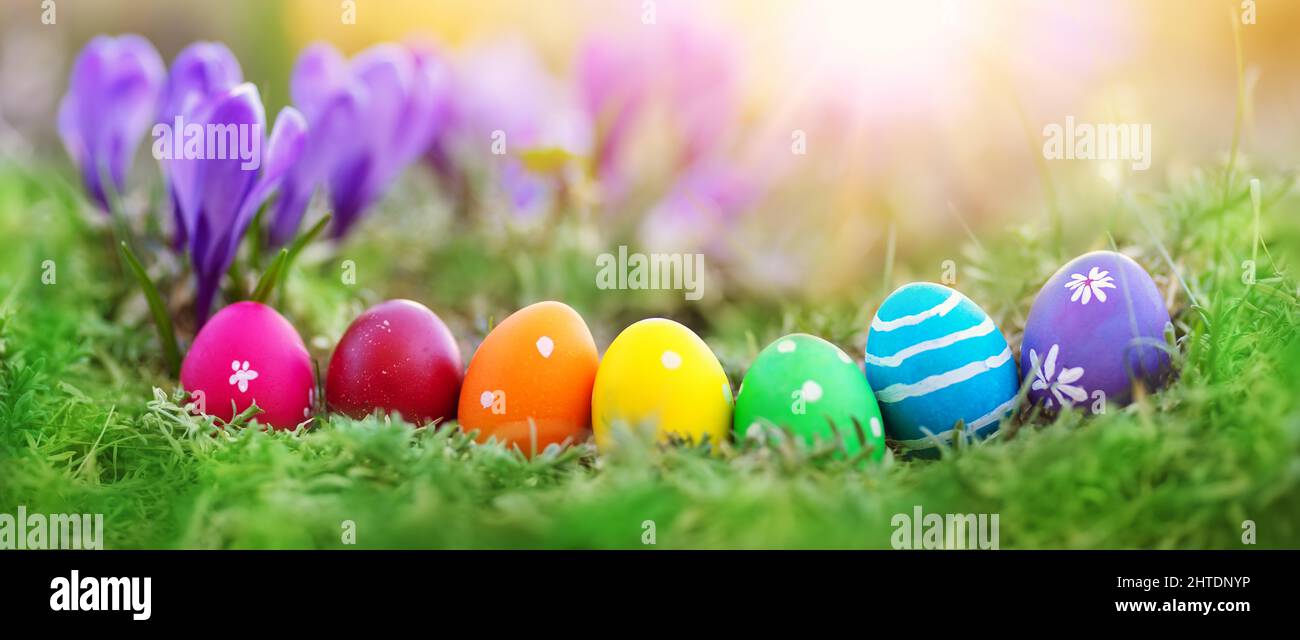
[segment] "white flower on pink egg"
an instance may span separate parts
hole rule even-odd
[[[1071,302],[1080,301],[1084,305],[1088,304],[1092,298],[1096,297],[1099,302],[1105,302],[1107,299],[1103,289],[1108,288],[1116,288],[1113,282],[1113,278],[1109,276],[1109,272],[1101,270],[1097,267],[1092,267],[1087,276],[1076,273],[1071,275],[1071,280],[1065,284],[1066,288],[1075,291],[1071,297]]]
[[[250,369],[250,363],[246,360],[242,362],[236,360],[231,362],[231,368],[234,373],[229,377],[229,385],[236,385],[241,393],[247,392],[249,381],[256,379],[259,376],[257,371]]]

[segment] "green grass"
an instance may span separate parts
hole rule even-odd
[[[992,232],[963,248],[960,288],[988,310],[1016,347],[1031,298],[1064,256],[1114,245],[1140,260],[1173,302],[1179,377],[1167,390],[1093,418],[1068,413],[1051,422],[1025,415],[1002,438],[926,463],[894,457],[864,469],[780,439],[727,443],[720,456],[694,449],[629,445],[599,457],[590,444],[528,460],[498,447],[474,445],[453,427],[417,430],[399,422],[322,416],[304,433],[269,433],[249,428],[217,429],[177,407],[177,381],[168,375],[141,293],[116,260],[110,231],[79,211],[80,197],[57,170],[2,168],[0,176],[0,511],[104,513],[107,548],[339,548],[343,520],[356,523],[357,547],[641,548],[643,521],[654,520],[658,548],[890,547],[891,517],[920,505],[928,513],[999,513],[1001,548],[1240,548],[1242,520],[1256,521],[1260,547],[1300,547],[1300,337],[1296,279],[1285,272],[1300,243],[1300,203],[1287,176],[1266,176],[1258,233],[1244,178],[1225,201],[1221,180],[1196,176],[1164,193],[1136,193],[1099,212],[1066,217],[1068,246],[1059,246],[1039,224]],[[385,297],[413,297],[438,310],[461,340],[466,358],[494,321],[522,305],[545,297],[565,300],[583,312],[603,348],[626,324],[648,315],[671,314],[693,326],[717,352],[735,386],[758,349],[786,331],[817,333],[860,354],[868,321],[881,299],[929,259],[879,265],[894,281],[864,273],[862,287],[834,300],[771,299],[730,293],[721,301],[690,307],[677,294],[649,295],[595,290],[592,246],[572,219],[556,225],[544,238],[502,237],[429,204],[428,186],[416,179],[390,198],[345,246],[309,248],[290,271],[278,305],[301,331],[323,367],[333,342],[357,311]],[[143,261],[177,300],[185,278],[143,220],[134,221]],[[1258,255],[1258,282],[1242,283],[1241,262]],[[340,283],[341,261],[356,262],[357,285]],[[57,265],[56,283],[42,284],[44,259]],[[192,331],[184,309],[175,309],[182,337]],[[953,254],[966,239],[952,234]]]

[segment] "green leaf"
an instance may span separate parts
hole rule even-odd
[[[328,224],[332,219],[332,215],[327,213],[314,225],[307,232],[300,234],[288,248],[288,256],[281,270],[278,275],[279,285],[283,288],[283,282],[287,277],[290,266],[304,247],[321,234]],[[282,298],[280,303],[283,304]]]
[[[125,241],[120,241],[119,246],[120,254],[143,290],[152,316],[169,370],[172,375],[177,375],[180,369],[181,358],[173,324],[161,297],[156,287],[133,252]]]
[[[250,299],[260,303],[266,303],[279,280],[279,275],[284,269],[289,257],[289,249],[281,249],[277,256],[261,277]]]
[[[266,303],[274,292],[277,286],[282,285],[292,262],[305,246],[322,232],[332,218],[328,213],[310,229],[297,237],[289,247],[281,249],[274,260],[263,273],[250,299],[260,303]]]
[[[310,229],[305,233],[298,236],[289,248],[289,263],[286,263],[286,267],[305,247],[309,243],[317,237],[324,229],[332,219],[332,215],[327,213]]]

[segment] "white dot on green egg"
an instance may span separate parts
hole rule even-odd
[[[783,353],[790,353],[796,351],[796,345],[793,341],[789,340],[782,340],[777,344],[777,348],[778,352]]]
[[[879,419],[872,417],[869,424],[871,433],[873,437],[882,437],[882,428]]]
[[[549,358],[553,351],[554,347],[554,341],[548,336],[541,336],[536,343],[536,347],[543,358]]]
[[[661,357],[661,362],[664,367],[671,370],[674,370],[680,367],[682,363],[682,359],[680,355],[671,350],[665,350]]]
[[[853,364],[852,359],[842,350],[838,350],[838,354],[840,359],[847,364]]]
[[[820,385],[814,381],[810,380],[804,382],[801,388],[801,398],[806,401],[811,402],[817,402],[822,396],[822,389]]]

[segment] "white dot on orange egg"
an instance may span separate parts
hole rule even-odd
[[[548,336],[541,336],[536,343],[536,348],[543,358],[549,358],[554,349],[554,341]]]

